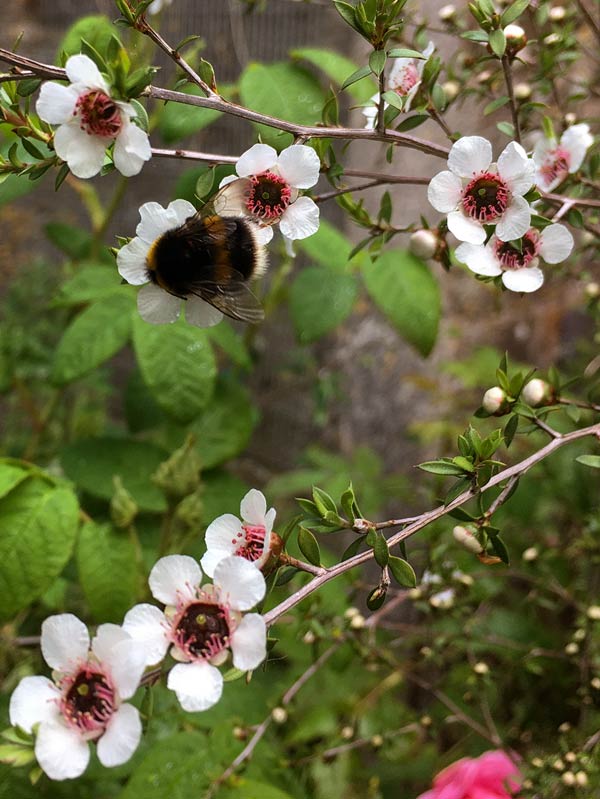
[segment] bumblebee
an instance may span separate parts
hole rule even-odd
[[[249,288],[249,282],[266,270],[266,252],[258,240],[258,229],[254,223],[242,216],[222,216],[213,212],[206,213],[200,211],[179,226],[162,234],[152,245],[146,259],[146,265],[150,281],[169,293],[184,300],[194,294],[233,319],[249,322],[258,322],[264,318],[264,313],[260,304]]]

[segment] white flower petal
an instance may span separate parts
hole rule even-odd
[[[532,159],[537,167],[541,166],[549,155],[557,146],[556,140],[547,138],[542,136],[543,137],[538,138],[533,149]]]
[[[274,148],[266,144],[258,143],[253,146],[241,155],[236,164],[236,172],[241,177],[245,177],[262,173],[273,168],[277,162],[277,153]]]
[[[139,210],[141,220],[136,227],[136,235],[149,245],[170,229],[177,226],[173,224],[173,215],[169,213],[169,210],[164,208],[157,202],[147,202],[140,207]]]
[[[526,153],[522,146],[516,142],[510,142],[505,148],[498,159],[498,171],[500,176],[507,184],[512,193],[518,195],[523,195],[531,188],[534,182],[535,166],[533,162],[528,158]]]
[[[540,288],[544,281],[544,276],[542,270],[537,267],[531,267],[515,270],[508,270],[503,273],[502,280],[507,289],[517,292],[526,293],[533,292]]]
[[[574,246],[574,242],[573,237],[568,229],[563,224],[551,224],[542,230],[540,234],[539,253],[543,260],[550,264],[554,264],[564,261],[570,254]]]
[[[379,94],[375,94],[371,100],[376,105],[371,105],[361,108],[361,113],[366,117],[366,122],[364,128],[368,130],[373,130],[375,127],[375,121],[378,111]]]
[[[116,168],[124,177],[130,177],[138,174],[146,161],[150,159],[152,154],[148,134],[126,117],[122,115],[122,125],[115,142],[113,153],[113,160]]]
[[[40,766],[50,779],[56,780],[73,779],[80,776],[85,770],[88,764],[90,755],[89,746],[81,737],[79,733],[60,722],[45,722],[40,725],[35,744],[35,755]]]
[[[233,542],[241,531],[242,522],[232,514],[223,514],[210,523],[206,531],[205,538],[205,542],[208,549],[217,549],[232,554],[237,544]]]
[[[247,214],[247,201],[252,188],[251,181],[246,178],[236,178],[234,176],[231,180],[224,179],[220,190],[212,199],[212,205],[215,212],[223,216],[243,216]]]
[[[223,679],[219,670],[208,663],[197,662],[199,663],[179,664],[173,667],[169,673],[167,682],[168,688],[174,691],[183,709],[190,712],[202,711],[211,707],[219,701],[222,693]]]
[[[113,715],[108,724],[105,732],[97,743],[97,754],[100,761],[105,767],[115,767],[128,761],[138,746],[142,732],[142,726],[138,710],[130,704],[123,704]]]
[[[178,227],[183,224],[186,220],[195,215],[197,211],[193,204],[184,199],[177,199],[168,204],[167,211],[170,220],[172,220],[174,227]]]
[[[220,561],[215,569],[213,583],[218,587],[221,600],[226,601],[232,609],[242,611],[250,609],[263,599],[266,591],[266,585],[263,575],[253,563],[243,558],[235,556],[230,556]]]
[[[448,213],[456,209],[462,197],[462,183],[459,177],[449,171],[446,170],[439,173],[432,178],[428,186],[427,195],[429,203],[438,211],[442,213]]]
[[[530,227],[531,223],[531,208],[525,199],[519,196],[513,196],[511,203],[498,222],[495,229],[496,236],[503,241],[510,241],[522,237]]]
[[[483,245],[476,245],[468,243],[464,243],[456,247],[455,256],[458,261],[467,265],[470,270],[477,274],[488,276],[496,276],[501,274],[502,270],[494,254],[490,248]]]
[[[42,654],[47,664],[52,668],[62,672],[66,672],[81,660],[87,660],[90,643],[89,633],[85,624],[75,616],[69,613],[50,616],[43,621],[41,629],[41,646]]]
[[[226,176],[221,180],[219,184],[219,188],[222,188],[230,183],[231,183],[239,179],[240,178],[236,175],[230,175]]]
[[[470,178],[474,175],[487,170],[492,162],[492,148],[490,142],[485,138],[478,136],[467,136],[460,139],[452,146],[448,158],[448,167],[450,171],[462,178]]]
[[[149,581],[149,586],[154,597],[166,605],[176,605],[179,598],[193,598],[202,578],[202,571],[196,560],[189,556],[175,555],[170,555],[159,559],[150,572]]]
[[[590,132],[589,126],[585,123],[581,123],[570,127],[561,135],[561,144],[570,154],[569,172],[574,173],[580,168],[588,148],[593,144],[594,139]]]
[[[218,564],[226,557],[230,556],[232,554],[231,550],[226,552],[221,549],[209,549],[202,557],[200,562],[204,573],[210,577],[214,577],[214,572]]]
[[[116,256],[118,271],[121,276],[131,285],[142,285],[148,282],[149,278],[146,264],[146,260],[149,250],[150,245],[138,237],[134,237],[129,243],[120,248]]]
[[[89,134],[82,130],[75,121],[59,126],[54,135],[54,147],[57,155],[68,164],[70,170],[77,177],[86,179],[94,176],[100,172],[104,162],[106,147],[110,140]]]
[[[97,88],[102,89],[105,93],[109,93],[109,88],[96,65],[88,56],[82,54],[78,54],[70,57],[67,61],[65,67],[67,76],[72,83],[79,83],[84,85],[89,88]]]
[[[276,516],[276,511],[273,507],[266,512],[265,518],[265,529],[267,534],[270,534],[273,528],[274,521]]]
[[[314,149],[306,145],[290,145],[280,153],[277,163],[279,173],[290,186],[299,189],[309,189],[318,182],[320,171],[320,160]]]
[[[137,300],[137,306],[141,317],[147,322],[153,324],[167,324],[175,322],[179,318],[181,307],[181,300],[153,284],[149,284],[142,287],[138,293]]]
[[[124,641],[131,640],[127,632],[120,625],[109,623],[104,623],[97,628],[97,632],[91,643],[91,650],[100,662],[109,664],[112,656],[112,651],[116,645]]]
[[[264,525],[265,521],[265,516],[267,508],[266,500],[262,492],[256,489],[251,489],[242,499],[240,505],[240,512],[243,519],[247,522],[253,525]]]
[[[233,663],[236,668],[246,671],[256,668],[266,657],[266,623],[260,614],[253,613],[245,615],[232,635],[231,648],[233,655]]]
[[[78,97],[77,91],[70,86],[65,86],[52,82],[46,82],[41,86],[39,98],[36,103],[36,112],[41,119],[51,124],[60,124],[65,123],[72,117]]]
[[[312,199],[305,196],[301,196],[285,210],[280,220],[280,229],[282,234],[289,239],[294,240],[303,239],[316,233],[319,227],[319,209]]]
[[[139,642],[134,640],[127,634],[127,638],[114,646],[109,656],[105,661],[109,667],[112,678],[120,699],[130,699],[138,689],[142,675],[147,663],[147,658],[145,649]]]
[[[468,242],[474,244],[481,244],[485,241],[486,235],[484,228],[478,221],[466,216],[460,211],[453,211],[448,214],[447,220],[448,228],[458,240]]]
[[[255,225],[255,239],[257,243],[263,246],[267,244],[272,240],[273,236],[273,228],[270,226]]]
[[[58,700],[60,699],[60,692],[53,682],[42,676],[29,676],[22,679],[12,694],[10,700],[9,713],[11,725],[18,726],[26,732],[31,733],[33,725],[45,721],[57,720],[59,716]]]
[[[151,666],[156,665],[165,657],[169,644],[167,636],[167,623],[163,612],[155,606],[145,603],[134,606],[126,613],[123,623],[123,629],[137,642],[144,652],[146,665]]]
[[[185,311],[185,318],[188,323],[201,328],[211,327],[219,323],[223,318],[223,313],[219,310],[199,297],[191,295],[186,301],[184,305]]]

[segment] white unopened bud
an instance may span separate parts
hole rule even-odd
[[[523,28],[515,24],[508,24],[503,32],[506,38],[506,51],[508,55],[514,55],[525,47],[527,43],[527,37]]]
[[[349,740],[353,738],[355,733],[354,729],[351,725],[347,725],[342,728],[340,732],[340,737],[345,740]]]
[[[596,621],[600,620],[600,605],[593,605],[588,607],[587,611],[587,615],[590,620]]]
[[[350,627],[353,629],[360,629],[364,628],[365,624],[365,619],[360,613],[352,617],[350,621]]]
[[[571,642],[565,646],[565,650],[564,650],[567,655],[574,655],[578,653],[580,649],[579,645],[575,642]]]
[[[275,724],[283,724],[287,721],[288,717],[288,713],[286,709],[279,706],[272,709],[271,716]]]
[[[433,595],[429,599],[430,606],[440,609],[450,609],[454,604],[455,593],[453,589],[447,589],[445,590]]]
[[[438,18],[442,21],[446,22],[452,20],[456,15],[456,7],[452,4],[448,4],[441,7],[438,12]]]
[[[485,84],[486,83],[492,78],[493,74],[490,70],[485,70],[481,72],[480,72],[478,76],[477,77],[477,82],[481,84]]]
[[[590,682],[591,687],[595,690],[600,690],[600,678],[598,677],[594,677]]]
[[[350,606],[352,607],[347,608],[345,612],[344,613],[344,617],[347,619],[351,619],[356,616],[361,614],[357,607]]]
[[[567,771],[562,774],[561,779],[564,784],[568,786],[572,786],[576,784],[576,778],[574,773],[570,771]]]
[[[303,643],[310,645],[314,643],[316,639],[315,633],[311,630],[308,630],[304,635],[302,639]]]
[[[531,761],[531,765],[536,768],[541,768],[544,764],[543,760],[542,759],[538,757],[534,757]]]
[[[585,230],[581,234],[581,242],[583,246],[589,246],[595,243],[597,239],[596,235],[590,231]]]
[[[370,742],[373,747],[377,749],[383,746],[384,741],[383,737],[379,734],[374,734],[371,738]]]
[[[455,99],[458,95],[460,91],[460,84],[456,81],[451,80],[445,82],[442,86],[444,93],[446,98],[449,102]]]
[[[521,397],[526,403],[532,407],[538,407],[552,403],[554,399],[552,387],[545,381],[538,378],[534,378],[527,383],[523,389]]]
[[[535,547],[529,547],[523,552],[522,556],[523,560],[528,561],[526,562],[531,562],[537,559],[539,555],[539,550]]]
[[[523,82],[519,82],[514,87],[514,95],[517,100],[523,101],[527,100],[531,97],[532,91],[530,84]]]
[[[430,727],[432,724],[432,719],[430,716],[426,715],[422,717],[421,716],[420,720],[420,724],[424,727]]]
[[[574,752],[570,751],[564,755],[565,760],[569,763],[573,763],[577,760],[577,756]]]
[[[461,525],[458,525],[453,528],[453,536],[456,542],[462,546],[467,550],[475,554],[480,554],[483,550],[483,548],[471,530]]]
[[[579,628],[574,632],[573,636],[573,640],[581,642],[585,639],[587,634],[585,629],[581,628]]]
[[[575,775],[576,784],[580,787],[586,787],[588,784],[588,778],[586,773],[582,771],[578,771]]]
[[[439,241],[437,236],[434,231],[426,229],[421,229],[416,231],[410,236],[409,245],[410,252],[414,255],[424,260],[431,259],[435,254],[437,250]]]
[[[585,289],[586,296],[590,299],[596,299],[600,294],[600,284],[596,282],[590,282],[586,284]]]
[[[553,6],[549,11],[549,19],[554,22],[558,22],[563,20],[566,15],[566,9],[562,6]]]
[[[421,655],[425,658],[429,657],[433,654],[433,650],[429,647],[428,646],[424,646],[419,650]]]
[[[573,112],[569,112],[565,115],[564,120],[565,118],[565,123],[569,126],[574,125],[577,120],[577,115]]]
[[[565,767],[564,762],[560,759],[558,759],[553,762],[552,766],[555,770],[559,771],[563,771]]]
[[[490,414],[499,414],[499,415],[507,409],[507,394],[500,386],[494,386],[485,392],[482,402],[482,406],[485,411]]]
[[[563,722],[560,726],[559,724],[558,731],[563,734],[564,734],[568,733],[571,729],[571,724],[568,722]]]
[[[476,663],[475,663],[473,667],[473,671],[477,674],[482,676],[489,673],[489,667],[486,662],[481,661]]]
[[[548,46],[553,46],[561,42],[561,36],[557,33],[552,33],[543,38],[543,43]]]

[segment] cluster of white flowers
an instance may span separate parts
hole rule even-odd
[[[492,277],[500,276],[505,287],[516,292],[533,292],[543,284],[544,275],[538,265],[540,259],[550,264],[559,263],[569,257],[574,245],[573,237],[564,225],[556,224],[536,227],[532,225],[532,209],[525,197],[534,186],[543,192],[552,189],[580,167],[586,152],[593,140],[586,124],[579,124],[566,130],[559,143],[545,138],[538,140],[531,159],[520,144],[512,142],[505,147],[496,163],[492,162],[492,147],[489,141],[479,136],[462,137],[452,146],[448,158],[448,169],[434,176],[428,186],[428,200],[435,209],[446,214],[448,228],[462,244],[456,249],[456,258],[477,274]]]
[[[90,756],[89,744],[94,741],[99,761],[108,768],[127,762],[140,742],[142,727],[138,710],[124,700],[132,699],[141,682],[145,668],[159,664],[168,652],[177,663],[168,671],[167,686],[175,693],[184,711],[205,711],[220,700],[224,679],[218,667],[226,662],[231,650],[233,666],[242,671],[254,670],[266,658],[266,624],[260,613],[247,613],[265,597],[266,583],[260,568],[267,564],[275,535],[272,530],[276,510],[267,508],[263,494],[253,488],[241,501],[241,521],[229,513],[219,517],[208,527],[206,538],[207,551],[202,560],[206,573],[212,575],[212,583],[202,583],[203,573],[199,564],[190,556],[172,555],[161,558],[150,571],[149,584],[153,597],[165,606],[163,610],[152,604],[139,604],[127,612],[122,625],[102,624],[91,642],[86,625],[71,613],[51,616],[42,623],[41,650],[46,663],[53,669],[53,681],[43,676],[24,676],[10,699],[10,723],[35,736],[35,755],[40,766],[52,780],[78,778],[86,769]]]

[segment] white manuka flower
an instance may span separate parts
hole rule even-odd
[[[145,667],[146,653],[121,627],[113,624],[101,624],[91,644],[86,626],[73,614],[62,614],[49,617],[42,623],[41,648],[44,659],[53,670],[54,682],[42,676],[31,676],[23,678],[13,693],[10,702],[10,721],[29,733],[36,732],[35,754],[41,768],[52,779],[59,780],[77,778],[86,770],[90,755],[88,742],[97,740],[97,755],[103,765],[109,767],[118,766],[129,759],[137,747],[142,730],[138,709],[122,701],[132,697],[138,686]]]
[[[137,112],[131,104],[114,100],[110,95],[110,89],[95,63],[85,54],[70,56],[66,64],[66,72],[71,84],[67,86],[51,82],[43,83],[35,109],[42,120],[59,126],[54,135],[54,147],[57,155],[67,163],[72,173],[79,178],[89,178],[99,173],[103,165],[106,150],[114,141],[113,160],[116,168],[126,177],[139,174],[144,163],[152,157],[148,134],[132,122]]]
[[[159,663],[170,645],[172,658],[182,662],[172,668],[168,677],[168,687],[175,692],[182,707],[191,712],[205,710],[217,703],[222,693],[223,677],[216,666],[225,662],[230,648],[233,654],[233,665],[242,671],[256,668],[266,658],[266,626],[261,614],[253,613],[244,615],[240,612],[251,608],[264,598],[266,587],[264,577],[254,565],[245,559],[234,556],[221,560],[214,570],[213,584],[201,585],[202,572],[198,563],[190,556],[170,555],[160,559],[150,572],[149,583],[153,597],[166,605],[164,613],[154,606],[147,604],[137,605],[126,614],[123,627],[134,639],[139,640],[148,657],[147,665]]]
[[[428,189],[428,200],[436,210],[448,214],[447,221],[449,230],[460,240],[475,244],[482,244],[486,237],[485,225],[496,225],[495,235],[503,241],[509,241],[522,237],[531,225],[531,209],[523,196],[532,187],[534,180],[534,166],[521,145],[515,142],[509,143],[498,158],[497,164],[492,164],[492,148],[489,141],[479,136],[462,137],[452,146],[448,158],[449,171],[442,171],[431,179]]]
[[[530,293],[541,287],[544,281],[544,274],[538,266],[539,258],[551,264],[559,263],[568,257],[574,245],[573,237],[566,227],[560,224],[552,224],[539,231],[532,228],[525,233],[521,240],[521,249],[517,248],[513,242],[503,242],[494,235],[486,245],[462,244],[455,251],[456,258],[477,274],[488,276],[502,276],[503,285],[512,291]]]
[[[159,13],[163,8],[172,4],[173,0],[154,0],[147,8],[146,13],[153,15]]]
[[[319,157],[311,147],[304,145],[292,145],[286,148],[278,155],[273,147],[260,143],[254,145],[239,158],[236,164],[237,177],[231,176],[224,178],[220,185],[223,189],[213,201],[216,213],[229,214],[233,211],[249,215],[260,227],[260,242],[266,245],[273,237],[272,225],[278,222],[283,236],[290,240],[303,239],[314,234],[319,228],[319,208],[311,198],[299,195],[299,190],[313,187],[318,181],[320,169]]]
[[[213,576],[215,568],[222,559],[231,555],[236,555],[254,563],[257,568],[264,566],[268,561],[272,551],[272,538],[278,538],[272,531],[276,511],[272,508],[267,511],[266,500],[262,492],[252,488],[241,501],[240,510],[242,521],[232,514],[221,515],[208,526],[205,537],[207,551],[201,560],[202,568],[207,575]]]
[[[400,58],[394,59],[394,64],[386,81],[386,91],[393,91],[404,99],[403,111],[408,112],[421,84],[423,71],[428,59],[433,53],[435,49],[433,42],[429,42],[427,46],[422,52],[423,59],[412,58]],[[365,129],[374,129],[379,105],[380,96],[378,92],[371,97],[371,104],[361,110],[366,119]],[[385,103],[385,109],[389,105]]]
[[[551,191],[564,181],[568,175],[577,172],[582,164],[587,151],[593,143],[593,137],[587,124],[581,123],[569,127],[562,135],[559,143],[555,139],[539,138],[535,145],[532,155],[536,170],[535,181],[537,186],[543,191]]]
[[[147,202],[139,208],[141,220],[136,229],[136,237],[118,251],[117,256],[118,273],[131,285],[144,285],[137,295],[137,302],[139,313],[144,320],[153,324],[166,324],[175,322],[179,317],[183,303],[185,307],[185,317],[187,322],[198,327],[210,327],[221,321],[223,313],[194,294],[190,294],[185,300],[168,292],[156,282],[156,273],[151,267],[152,253],[162,236],[169,231],[181,226],[187,219],[196,214],[196,209],[189,201],[178,199],[171,202],[166,209],[156,202]]]

